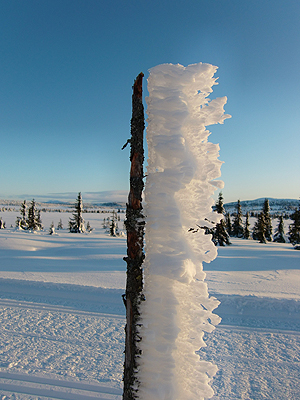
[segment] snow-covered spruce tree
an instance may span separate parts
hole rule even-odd
[[[232,236],[232,226],[230,214],[228,211],[225,216],[226,225],[226,229],[229,236]]]
[[[74,208],[73,216],[69,220],[69,231],[73,233],[83,233],[85,230],[84,224],[84,220],[82,216],[83,212],[83,206],[81,192],[79,192]]]
[[[233,222],[232,227],[232,235],[233,237],[242,238],[243,236],[243,231],[242,218],[242,214],[240,200],[238,200],[236,208],[236,213],[235,213]]]
[[[20,230],[21,228],[22,230],[21,225],[21,217],[17,216],[19,217],[16,218],[15,227]]]
[[[26,201],[25,199],[21,205],[20,212],[21,216],[25,221],[26,217],[26,210],[27,208]]]
[[[42,223],[41,216],[41,212],[38,208],[37,213],[36,221],[38,230],[42,230],[44,228]]]
[[[229,238],[228,231],[227,233],[225,220],[226,219],[222,218],[219,223],[217,223],[215,227],[212,231],[212,241],[213,241],[215,245],[223,246],[231,244]],[[223,196],[221,191],[219,194],[218,200],[215,205],[215,211],[220,214],[224,215],[225,214],[225,210],[223,204]]]
[[[266,227],[264,218],[264,214],[262,211],[258,216],[257,220],[254,226],[252,236],[254,240],[257,240],[261,243],[266,243],[266,236],[265,238]]]
[[[249,239],[250,237],[250,228],[249,230],[250,226],[249,217],[249,212],[246,213],[246,218],[244,227],[243,236],[244,239]]]
[[[300,246],[298,246],[300,243],[300,204],[299,202],[299,207],[290,217],[293,221],[293,222],[289,227],[289,231],[288,235],[290,243],[292,243],[295,247],[295,248],[299,250],[300,248]]]
[[[265,237],[267,241],[272,241],[272,223],[270,213],[269,199],[265,199],[263,207],[264,218],[265,224]]]
[[[49,235],[51,235],[55,234],[55,230],[54,223],[52,220],[52,222],[49,229]]]
[[[26,200],[24,200],[21,206],[20,211],[21,217],[17,217],[16,226],[17,227],[20,229],[26,229],[28,228],[26,220],[27,208]]]
[[[109,230],[110,234],[110,236],[111,236],[115,237],[116,235],[116,223],[114,219],[112,217]]]
[[[117,214],[114,209],[110,220],[109,228],[110,236],[116,236],[118,231],[118,225],[117,221],[118,219]]]
[[[111,220],[109,227],[110,236],[116,236],[118,233],[118,225],[117,221],[118,219],[117,214],[113,209]]]
[[[285,243],[286,242],[284,236],[284,225],[283,216],[281,215],[278,220],[278,225],[275,231],[275,233],[273,239],[274,242],[283,243]]]
[[[61,218],[57,226],[57,230],[59,230],[63,229],[63,225],[62,220]]]
[[[0,229],[5,229],[6,228],[6,224],[2,219],[1,217],[0,220]]]
[[[87,223],[87,227],[86,228],[87,232],[92,232],[93,230],[93,228],[91,226],[89,220]]]
[[[37,209],[36,206],[35,200],[33,199],[30,204],[29,208],[28,209],[28,214],[26,222],[27,224],[27,229],[34,231],[39,230],[41,227],[41,220]]]

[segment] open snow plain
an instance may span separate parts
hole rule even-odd
[[[8,228],[0,231],[0,395],[0,399],[66,399],[70,400],[99,399],[121,399],[124,339],[125,311],[121,296],[124,292],[126,275],[126,264],[122,259],[126,254],[126,237],[110,237],[102,227],[102,221],[110,214],[84,213],[85,220],[95,229],[89,234],[71,234],[65,228],[50,236],[48,230],[52,220],[56,226],[61,218],[65,227],[71,214],[63,212],[42,213],[42,220],[46,230],[37,233],[21,232],[9,227],[15,223],[17,212],[2,212],[0,215]],[[294,250],[290,244],[259,244],[251,240],[232,239],[232,246],[219,249],[219,257],[205,267],[210,294],[218,298],[222,303],[215,312],[222,317],[222,322],[215,331],[206,337],[207,347],[199,352],[202,359],[209,360],[217,364],[219,370],[212,383],[215,393],[213,400],[300,399],[300,252]]]

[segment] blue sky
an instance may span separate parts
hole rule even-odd
[[[300,0],[205,0],[138,0],[123,1],[85,0],[11,0],[0,2],[0,89],[0,125],[1,139],[0,198],[42,196],[63,193],[118,191],[128,191],[129,149],[120,150],[130,135],[132,81],[142,70],[147,78],[149,68],[162,63],[179,63],[183,65],[205,62],[218,66],[219,85],[215,87],[211,97],[228,96],[225,112],[233,116],[222,125],[211,126],[210,142],[221,144],[220,158],[223,162],[221,179],[226,183],[223,192],[225,202],[263,197],[300,198],[300,73]]]

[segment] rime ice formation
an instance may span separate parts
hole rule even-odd
[[[205,345],[203,338],[204,332],[211,332],[221,319],[211,312],[220,304],[215,298],[209,298],[202,262],[208,263],[216,257],[217,251],[211,240],[200,227],[209,226],[212,221],[217,222],[219,217],[212,210],[213,201],[211,196],[217,188],[223,188],[223,182],[214,180],[220,176],[219,144],[208,143],[209,132],[205,126],[223,122],[230,115],[225,115],[223,108],[226,102],[226,97],[209,100],[208,96],[217,80],[213,77],[218,67],[200,63],[184,67],[180,65],[164,64],[151,68],[148,83],[149,96],[147,100],[148,128],[147,127],[148,161],[145,200],[146,230],[145,239],[146,247],[144,292],[146,299],[141,306],[142,321],[140,346],[142,353],[138,373],[139,385],[139,398],[143,400],[198,400],[212,397],[213,392],[209,384],[212,377],[217,371],[217,367],[205,361],[201,361],[195,352]]]

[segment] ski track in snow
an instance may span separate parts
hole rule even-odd
[[[61,399],[72,400],[107,399],[122,400],[122,387],[125,311],[121,297],[126,265],[121,258],[126,252],[126,240],[107,237],[100,228],[101,217],[97,228],[96,220],[92,221],[96,229],[91,235],[76,236],[63,232],[52,241],[46,233],[36,234],[0,230],[0,399],[29,400]],[[219,249],[220,256],[213,263],[205,265],[210,294],[222,301],[216,312],[223,320],[213,333],[205,335],[207,347],[200,350],[201,359],[213,362],[219,369],[212,383],[215,394],[212,400],[300,400],[300,291],[299,287],[300,253],[293,250],[289,244],[280,245],[262,245],[255,242],[233,239],[231,247]],[[29,258],[12,271],[5,261],[7,254],[7,239],[12,249],[20,244],[38,267],[31,268]],[[72,270],[71,249],[80,238],[82,249],[86,243],[94,258],[92,262],[87,249],[83,254],[88,257],[89,268],[85,270],[83,265]],[[28,249],[45,247],[47,257],[55,257],[62,246],[66,249],[59,255],[66,257],[60,273],[58,269],[53,271],[46,258],[35,259],[41,252]],[[41,214],[44,224],[58,221],[60,217],[65,217],[64,213]],[[120,257],[107,259],[108,249]],[[98,236],[102,239],[96,251],[96,244]],[[3,220],[8,220],[6,216],[14,213],[2,214]],[[250,256],[252,260],[251,270],[248,263]]]
[[[207,336],[207,347],[200,352],[201,358],[214,361],[219,369],[213,381],[212,387],[215,393],[212,400],[260,400],[264,399],[273,400],[298,400],[300,396],[299,374],[300,366],[300,336],[298,332],[270,329],[258,329],[250,327],[224,326],[220,325],[213,333]]]
[[[125,316],[84,311],[61,306],[55,306],[45,303],[31,303],[23,301],[0,299],[1,340],[0,351],[0,392],[4,398],[31,399],[41,396],[46,398],[75,400],[80,399],[120,399],[121,394],[123,345]]]
[[[52,237],[45,232],[35,234],[8,229],[0,232],[0,317],[1,323],[0,338],[0,399],[33,400],[41,399],[84,400],[95,399],[110,400],[120,400],[122,396],[122,387],[125,311],[122,300],[125,264],[122,258],[126,253],[125,238],[110,238],[107,234],[73,235],[63,231]],[[70,215],[65,213],[46,213],[42,222],[49,226],[53,219],[57,223],[61,217],[66,225]],[[103,218],[110,214],[99,215],[92,214],[90,219],[93,227],[100,229]],[[16,213],[5,213],[8,223],[13,223],[12,218],[16,219]]]

